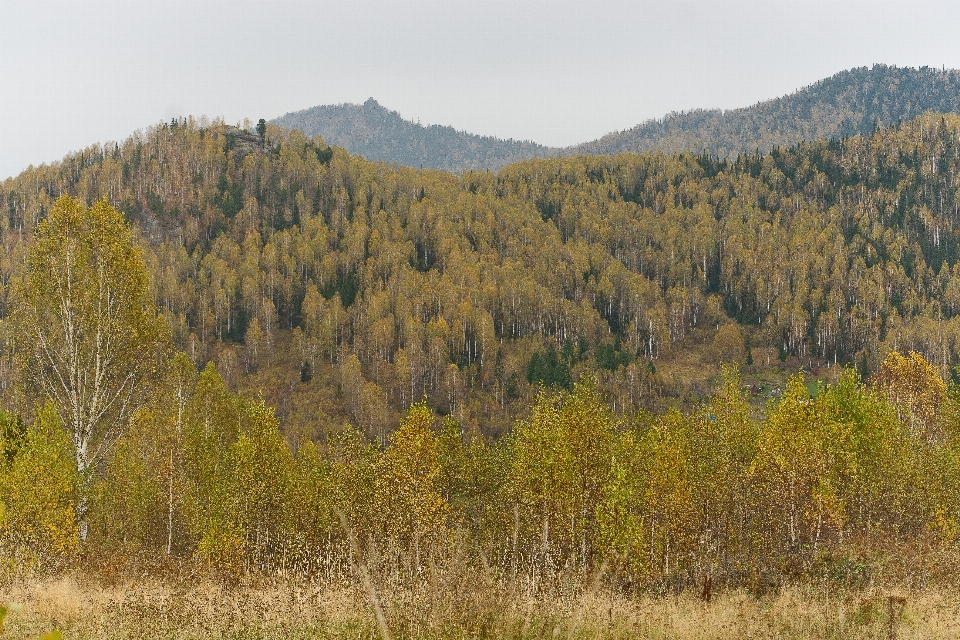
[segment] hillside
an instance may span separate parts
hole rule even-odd
[[[320,106],[286,114],[270,122],[289,129],[298,129],[308,136],[320,135],[331,144],[344,147],[351,153],[361,155],[371,160],[379,160],[419,168],[431,168],[458,173],[465,170],[480,169],[496,170],[518,160],[553,155],[554,150],[529,141],[502,140],[494,137],[474,135],[456,130],[450,126],[431,125],[425,126],[402,119],[397,112],[388,110],[371,98],[361,105],[347,104]]]
[[[596,374],[618,413],[696,403],[709,392],[720,362],[753,362],[758,386],[768,391],[784,378],[760,379],[786,359],[788,368],[852,363],[869,373],[888,349],[919,350],[945,374],[960,361],[960,229],[956,180],[960,167],[957,116],[928,115],[872,135],[811,143],[765,155],[744,155],[732,164],[700,156],[651,154],[530,160],[490,173],[450,174],[374,163],[274,126],[265,141],[217,122],[178,121],[131,137],[121,144],[90,148],[3,182],[1,189],[0,319],[13,309],[12,284],[35,225],[61,193],[111,201],[139,227],[148,256],[157,301],[163,306],[178,346],[200,366],[214,360],[231,387],[262,391],[291,431],[314,437],[349,420],[384,439],[400,413],[420,397],[483,434],[501,433],[536,392],[535,382],[567,386],[582,374]],[[12,403],[12,359],[0,360],[0,387]]]
[[[869,134],[878,126],[891,126],[929,111],[960,113],[960,71],[905,68],[876,65],[843,71],[789,95],[747,107],[725,111],[702,109],[670,114],[661,119],[648,121],[626,131],[610,133],[598,140],[574,146],[563,151],[565,155],[606,154],[659,150],[669,153],[705,151],[713,156],[732,159],[741,153],[795,145],[801,141]]]

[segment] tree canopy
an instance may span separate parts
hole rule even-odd
[[[867,377],[889,350],[918,351],[944,376],[960,361],[960,234],[955,176],[960,172],[957,116],[929,114],[864,136],[824,140],[727,161],[700,155],[635,154],[526,161],[500,170],[453,175],[374,163],[269,124],[265,147],[254,132],[200,120],[161,125],[118,144],[84,150],[54,165],[37,167],[1,185],[0,317],[10,315],[12,275],[33,241],[33,230],[63,191],[91,203],[104,197],[136,223],[150,270],[150,296],[161,307],[175,344],[199,366],[213,359],[230,385],[262,389],[285,426],[316,436],[349,420],[382,437],[410,405],[426,396],[429,405],[491,435],[509,429],[512,415],[535,395],[536,380],[566,379],[561,367],[541,367],[550,346],[570,369],[570,381],[597,370],[599,386],[614,398],[617,413],[697,402],[721,362],[800,365],[813,369],[854,362]],[[0,363],[0,393],[14,401],[10,349]],[[311,381],[285,388],[275,381],[303,372],[308,362]],[[576,346],[576,359],[558,353],[566,343]],[[704,367],[684,367],[686,356],[697,357]]]
[[[41,546],[60,559],[82,551],[103,558],[158,557],[188,561],[199,571],[319,574],[351,566],[361,556],[404,565],[413,576],[436,558],[463,553],[505,575],[548,576],[612,565],[625,584],[666,588],[707,572],[733,584],[846,570],[829,559],[858,543],[953,545],[960,516],[960,390],[944,381],[960,359],[960,232],[955,177],[960,170],[960,118],[930,114],[892,129],[726,160],[657,154],[538,160],[462,177],[375,164],[268,125],[266,138],[218,123],[178,122],[29,171],[0,188],[0,304],[4,357],[0,361],[0,547],[24,553]],[[781,384],[760,396],[734,368],[753,353],[752,370]],[[167,363],[165,331],[181,354]],[[31,389],[14,384],[18,369],[35,382]]]

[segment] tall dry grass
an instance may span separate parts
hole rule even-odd
[[[318,559],[319,570],[311,574],[204,574],[193,564],[159,567],[140,561],[126,564],[101,560],[54,573],[0,574],[0,605],[12,603],[1,638],[33,638],[56,628],[66,639],[313,638],[397,640],[584,638],[741,640],[749,638],[866,640],[960,639],[960,548],[953,544],[932,545],[922,538],[869,544],[867,539],[849,542],[803,573],[771,583],[694,585],[691,581],[650,584],[631,592],[608,567],[548,564],[533,557],[487,561],[483,554],[457,545],[431,548],[421,556],[399,546],[369,544],[362,548],[351,536],[350,549],[340,549],[337,561]]]
[[[920,590],[831,590],[822,586],[789,586],[759,597],[738,589],[714,592],[708,604],[696,593],[626,596],[610,589],[559,584],[536,593],[519,582],[504,581],[472,571],[455,576],[429,570],[416,579],[393,582],[378,575],[377,591],[392,638],[431,639],[500,638],[556,638],[743,639],[747,638],[960,639],[960,591],[931,587]],[[0,602],[13,602],[3,638],[31,638],[51,629],[61,630],[66,639],[199,638],[382,638],[382,631],[361,585],[272,581],[229,583],[204,580],[190,583],[151,579],[131,580],[108,587],[82,575],[10,584],[0,591]]]

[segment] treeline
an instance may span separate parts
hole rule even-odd
[[[0,555],[9,570],[53,570],[80,554],[108,566],[178,565],[230,575],[252,572],[327,579],[350,571],[357,554],[371,562],[399,563],[417,575],[426,564],[456,557],[467,563],[486,562],[498,575],[545,579],[568,572],[587,574],[601,570],[622,589],[696,585],[708,574],[715,583],[762,588],[797,578],[870,581],[870,552],[892,542],[918,538],[939,546],[956,540],[960,506],[960,389],[946,386],[922,356],[891,353],[867,386],[848,368],[837,383],[810,391],[801,374],[792,378],[781,399],[760,418],[747,403],[736,373],[729,369],[718,393],[694,411],[617,418],[590,379],[573,386],[572,392],[540,392],[506,437],[494,442],[466,435],[452,418],[439,418],[423,402],[412,405],[383,448],[351,428],[321,446],[307,441],[291,447],[280,434],[276,417],[262,401],[229,392],[213,363],[198,372],[186,355],[176,356],[150,402],[136,417],[90,485],[89,532],[81,546],[76,520],[76,470],[68,442],[52,407],[41,409],[30,427],[0,412]]]
[[[213,360],[230,389],[262,390],[290,434],[316,439],[348,420],[383,442],[401,415],[421,399],[474,432],[490,435],[508,430],[516,413],[532,401],[537,381],[564,387],[585,373],[595,374],[617,415],[663,408],[662,396],[696,405],[708,387],[661,375],[662,363],[704,345],[716,345],[717,361],[750,357],[746,344],[809,363],[851,363],[868,375],[889,350],[919,351],[946,377],[960,354],[960,235],[956,176],[960,167],[960,117],[930,114],[868,136],[824,140],[766,154],[746,154],[731,162],[705,156],[653,154],[530,160],[499,171],[452,174],[372,163],[295,132],[268,127],[262,136],[216,122],[174,120],[115,144],[91,147],[54,164],[30,169],[0,186],[0,335],[9,335],[15,277],[38,224],[63,192],[90,202],[104,198],[126,214],[141,233],[156,303],[162,307],[176,344],[199,368]],[[5,405],[26,415],[32,404],[15,393],[12,341],[6,339],[0,382]]]

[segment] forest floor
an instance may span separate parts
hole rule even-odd
[[[490,584],[469,589],[447,588],[441,584],[427,584],[380,593],[388,637],[417,639],[522,638],[776,639],[960,639],[960,590],[926,587],[922,590],[831,591],[811,586],[792,586],[758,597],[739,590],[716,590],[708,603],[697,593],[625,597],[601,591],[581,591],[572,596],[530,596]],[[150,580],[125,582],[107,586],[77,576],[0,587],[0,602],[10,609],[0,638],[35,638],[55,628],[65,639],[192,638],[384,638],[367,597],[360,588],[293,584],[227,585],[210,582],[183,584]]]

